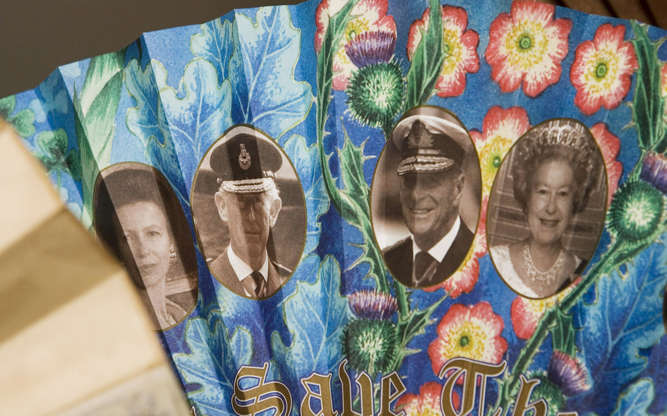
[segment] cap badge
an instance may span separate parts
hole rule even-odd
[[[248,170],[251,166],[251,157],[250,153],[246,150],[245,144],[240,144],[240,153],[238,159],[240,168],[243,170]]]
[[[425,126],[422,122],[418,120],[413,124],[409,134],[407,144],[408,148],[432,148],[434,145],[432,136],[427,130]]]

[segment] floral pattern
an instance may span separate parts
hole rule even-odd
[[[667,155],[649,152],[644,159],[640,176],[641,179],[653,185],[664,194],[667,194]]]
[[[495,176],[505,156],[515,141],[529,129],[530,123],[526,111],[520,107],[512,107],[505,109],[495,106],[490,108],[483,120],[482,132],[472,130],[470,134],[478,150],[482,177],[482,195],[489,196]]]
[[[623,169],[622,163],[616,160],[620,149],[620,140],[613,134],[609,131],[604,123],[597,123],[591,128],[591,132],[597,142],[603,157],[607,174],[608,192],[608,204],[609,204],[617,188]]]
[[[462,265],[458,270],[443,282],[435,286],[423,289],[426,291],[434,291],[443,288],[451,298],[456,298],[463,293],[470,293],[477,283],[479,274],[479,257],[472,248],[463,260]]]
[[[90,188],[99,167],[131,160],[155,165],[167,175],[176,192],[184,194],[200,161],[184,138],[193,138],[204,148],[230,124],[246,123],[271,133],[297,170],[312,219],[307,230],[308,248],[280,295],[257,302],[231,294],[202,270],[198,306],[182,325],[164,332],[163,343],[182,379],[202,387],[187,393],[193,406],[214,416],[227,415],[240,365],[267,365],[267,381],[284,383],[296,404],[304,398],[303,378],[313,374],[334,374],[345,359],[352,378],[363,371],[372,376],[373,391],[380,392],[381,377],[396,371],[407,389],[393,404],[405,414],[439,414],[443,383],[437,372],[447,360],[458,355],[489,363],[507,360],[505,371],[481,407],[497,414],[509,412],[522,377],[541,380],[530,397],[547,401],[553,414],[567,407],[586,414],[623,414],[621,403],[637,403],[655,413],[664,413],[667,401],[645,394],[659,385],[659,353],[664,340],[661,291],[667,279],[665,240],[667,175],[664,100],[667,95],[666,49],[660,45],[665,32],[639,24],[587,16],[530,1],[487,2],[489,10],[443,6],[436,0],[408,12],[400,0],[358,0],[344,9],[345,0],[319,0],[315,3],[237,11],[202,26],[200,33],[184,36],[182,30],[146,33],[141,45],[65,67],[37,89],[0,100],[0,112],[22,131],[26,147],[45,162],[62,197],[90,226],[92,210]],[[513,144],[535,123],[554,117],[584,118],[599,145],[606,167],[610,202],[600,247],[580,283],[550,300],[518,299],[495,271],[486,249],[485,222],[488,199],[500,164]],[[370,190],[377,161],[395,122],[408,107],[425,104],[446,107],[470,127],[482,169],[481,212],[472,248],[458,271],[441,285],[423,291],[392,282],[373,236]],[[88,150],[79,120],[88,132],[95,125],[107,126],[103,148]],[[160,149],[145,145],[155,125],[161,126]],[[478,70],[480,40],[490,71]],[[50,109],[64,106],[77,110],[78,118]],[[188,215],[195,200],[182,198],[182,208]],[[571,45],[567,44],[573,25],[582,25]],[[429,362],[434,372],[422,371]]]
[[[491,305],[487,302],[483,301],[473,305],[453,304],[440,321],[436,329],[437,337],[428,347],[428,354],[431,360],[432,368],[435,374],[439,374],[442,367],[450,359],[456,357],[464,357],[494,364],[500,362],[508,346],[507,342],[501,335],[504,325],[502,318],[493,312]]]
[[[396,34],[392,32],[377,31],[375,32],[364,32],[356,36],[345,45],[345,52],[354,65],[360,68],[365,66],[372,65],[384,62],[388,62],[394,54],[396,38]]]
[[[615,240],[624,242],[630,247],[635,244],[645,244],[658,238],[666,223],[665,198],[662,192],[649,183],[642,180],[628,181],[616,192],[608,210],[607,229]]]
[[[575,57],[570,74],[571,81],[577,90],[574,101],[576,106],[586,115],[594,114],[603,106],[607,109],[612,109],[618,106],[630,89],[631,83],[631,75],[638,67],[637,61],[632,44],[624,40],[625,27],[621,25],[615,27],[610,24],[604,24],[597,28],[593,41],[584,41],[576,48]]]
[[[348,96],[347,103],[353,118],[362,124],[375,127],[389,126],[403,106],[405,89],[400,66],[397,62],[391,61],[368,65],[355,70],[349,80],[346,90]]]
[[[349,78],[357,67],[350,59],[346,52],[345,46],[358,35],[368,32],[388,32],[396,35],[396,26],[393,16],[387,16],[388,0],[360,0],[352,11],[352,18],[345,28],[344,35],[334,57],[333,66],[334,75],[332,84],[334,90],[346,90]],[[316,13],[316,23],[315,48],[319,53],[330,18],[336,14],[348,1],[342,0],[323,0],[317,8]]]
[[[558,386],[565,395],[570,396],[578,394],[589,389],[588,376],[585,365],[579,360],[559,350],[553,352],[547,373],[550,380]]]
[[[362,319],[381,320],[388,320],[397,311],[397,302],[395,298],[388,294],[370,290],[362,290],[351,294],[348,298],[351,309],[357,317]]]
[[[487,241],[486,236],[486,223],[488,204],[488,196],[484,195],[481,203],[480,210],[480,218],[475,238],[473,245],[475,248],[475,252],[479,258],[487,253],[488,249]]]
[[[349,322],[344,329],[343,338],[343,348],[344,354],[348,357],[350,366],[358,371],[364,371],[375,377],[378,372],[383,373],[389,370],[396,356],[397,345],[396,338],[396,328],[394,323],[388,320],[362,319],[357,319]]]
[[[443,45],[446,56],[441,73],[436,82],[435,89],[438,96],[443,97],[451,97],[461,95],[465,89],[467,73],[476,73],[479,69],[479,60],[476,50],[479,40],[479,35],[473,30],[466,30],[468,17],[466,12],[463,8],[443,5],[442,10],[443,34]],[[407,50],[408,59],[411,59],[422,37],[422,33],[428,24],[430,9],[426,9],[421,18],[417,20],[411,25],[408,37]]]
[[[534,98],[559,80],[562,72],[561,62],[568,52],[568,37],[573,24],[569,19],[553,19],[555,6],[533,1],[514,1],[510,13],[502,13],[491,23],[488,46],[485,52],[485,57],[492,69],[491,78],[498,83],[502,92],[511,92],[517,89],[522,82],[525,94]]]
[[[405,416],[433,416],[441,414],[441,408],[440,403],[443,386],[436,382],[427,382],[420,387],[418,395],[407,393],[402,395],[397,401],[395,407],[395,411],[403,411]],[[460,404],[460,397],[457,391],[453,391],[452,400],[454,407],[458,408]]]
[[[532,336],[540,319],[546,310],[564,299],[567,294],[572,291],[574,287],[581,279],[577,279],[572,285],[559,293],[550,297],[542,299],[530,299],[518,296],[514,300],[511,305],[510,313],[513,329],[518,338],[523,339],[527,339]]]

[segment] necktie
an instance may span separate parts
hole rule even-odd
[[[262,297],[264,293],[265,285],[265,281],[262,275],[262,274],[257,271],[253,271],[250,275],[255,285],[255,295],[258,297]]]
[[[414,263],[414,274],[413,278],[415,286],[419,286],[421,282],[423,282],[431,280],[437,269],[438,263],[429,253],[424,251],[419,251],[416,256]]]

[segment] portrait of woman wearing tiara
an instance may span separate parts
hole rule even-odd
[[[556,294],[573,283],[582,272],[595,250],[604,222],[607,187],[602,156],[592,135],[584,125],[572,119],[555,119],[539,124],[527,132],[515,145],[504,161],[495,180],[489,202],[487,229],[491,257],[500,275],[509,287],[524,297],[543,298]]]

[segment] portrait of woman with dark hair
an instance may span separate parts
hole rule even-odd
[[[100,172],[95,185],[93,205],[94,227],[100,239],[125,266],[138,289],[142,299],[153,313],[159,329],[166,329],[182,321],[193,308],[197,298],[197,267],[191,231],[177,197],[162,174],[153,167],[138,163],[128,162],[114,165]]]
[[[568,119],[555,119],[543,123],[528,131],[516,144],[506,158],[496,179],[489,203],[489,246],[492,259],[500,275],[513,290],[526,297],[543,298],[556,294],[571,284],[583,270],[594,250],[603,225],[606,196],[606,176],[603,169],[603,159],[593,137],[586,127],[577,121]],[[575,226],[576,219],[585,211],[585,218]],[[513,211],[509,201],[518,206],[519,210]],[[511,201],[506,196],[503,201],[503,194],[511,193]]]

